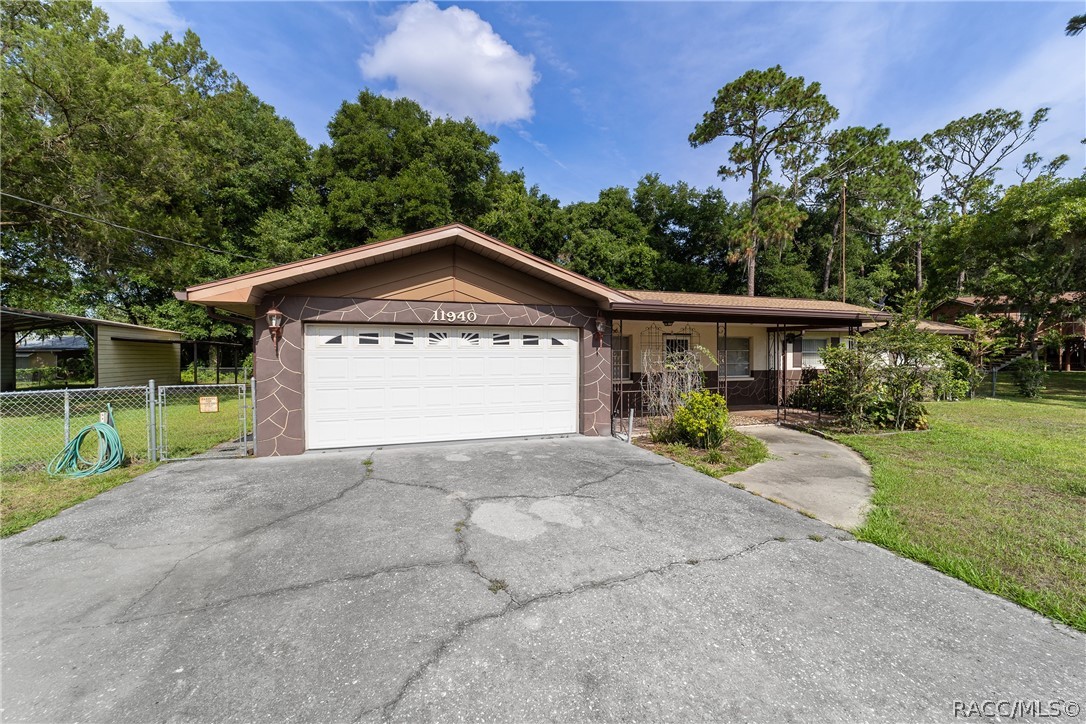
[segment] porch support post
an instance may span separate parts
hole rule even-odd
[[[783,383],[785,372],[786,357],[785,346],[786,342],[781,338],[780,329],[780,323],[777,321],[776,326],[775,335],[777,342],[780,346],[779,356],[780,361],[777,378],[776,410],[777,422],[780,423],[781,411],[781,398],[783,394]]]
[[[717,366],[718,364],[716,383],[716,390],[717,394],[720,394],[721,386],[721,374],[720,370],[721,366],[721,361],[720,357],[721,353],[720,322],[716,320],[715,325],[715,354],[717,358]],[[725,348],[724,356],[726,361],[726,350]]]
[[[728,383],[728,375],[727,352],[728,346],[727,342],[728,338],[728,324],[725,319],[724,326],[724,358],[723,362],[724,370],[724,389],[725,398],[727,401],[729,392]]]

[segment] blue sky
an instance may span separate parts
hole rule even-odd
[[[501,141],[496,145],[506,169],[524,168],[528,182],[565,202],[594,199],[601,187],[634,185],[643,174],[656,171],[667,181],[719,186],[738,201],[741,190],[715,176],[729,145],[727,138],[695,150],[685,139],[709,106],[716,90],[749,69],[781,64],[788,73],[817,81],[842,115],[837,125],[888,125],[894,138],[915,138],[954,119],[998,106],[1030,113],[1040,105],[1052,106],[1051,117],[1030,149],[1049,157],[1065,152],[1073,158],[1065,172],[1077,175],[1086,161],[1086,62],[1086,36],[1066,37],[1062,31],[1069,16],[1083,12],[1083,3],[942,2],[516,3],[419,3],[294,2],[99,2],[117,23],[146,40],[191,26],[214,56],[293,123],[314,146],[327,140],[326,125],[342,101],[355,98],[361,89],[414,96],[436,114],[470,114]]]

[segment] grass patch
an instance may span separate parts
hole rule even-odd
[[[680,443],[654,443],[646,438],[635,441],[639,446],[693,468],[704,474],[717,478],[745,469],[768,458],[768,449],[762,441],[739,432],[730,428],[725,434],[723,442],[719,449],[711,450],[692,448]]]
[[[855,537],[887,548],[1086,632],[1086,459],[1086,373],[1050,372],[1042,398],[1030,400],[1013,395],[1009,381],[1000,380],[1000,398],[929,404],[930,431],[886,436],[854,434],[836,436],[870,460],[873,470],[874,508]]]
[[[97,421],[107,402],[114,405],[114,418],[128,464],[100,475],[75,479],[49,477],[43,468],[65,447],[62,408],[57,408],[58,398],[45,396],[13,400],[8,397],[0,409],[0,537],[10,536],[62,511],[153,469],[155,465],[148,462],[147,415],[142,393],[129,391],[107,391],[93,398],[72,396],[70,429],[73,436],[87,425]],[[218,444],[239,437],[239,403],[236,394],[219,394],[219,413],[199,413],[199,390],[182,396],[166,407],[168,455],[174,459],[204,452]],[[82,448],[84,458],[93,459],[97,456],[97,435],[90,435]]]
[[[99,475],[82,478],[51,478],[43,471],[28,471],[16,473],[4,473],[0,487],[0,537],[6,537],[22,531],[40,521],[54,516],[61,511],[126,482],[155,468],[154,464],[143,463],[115,469]]]
[[[64,447],[63,401],[59,398],[42,396],[28,399],[0,399],[0,465],[5,473],[43,469]],[[199,392],[195,392],[165,406],[166,442],[169,458],[180,458],[203,452],[218,444],[241,436],[237,394],[219,394],[219,413],[200,413],[198,400]],[[98,421],[100,412],[105,411],[107,402],[113,404],[114,420],[127,458],[134,462],[145,462],[148,452],[147,415],[142,393],[126,391],[112,395],[105,393],[94,399],[74,398],[71,403],[70,432],[73,437],[83,428]]]

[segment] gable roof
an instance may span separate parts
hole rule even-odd
[[[257,305],[266,295],[298,285],[453,245],[463,248],[588,299],[617,316],[655,318],[659,316],[690,319],[751,321],[769,323],[823,324],[848,323],[852,326],[866,322],[886,320],[889,315],[869,308],[835,301],[633,290],[616,290],[461,224],[453,224],[385,241],[372,243],[333,253],[193,286],[175,293],[178,299],[254,317]]]
[[[301,283],[319,279],[452,245],[459,246],[594,301],[605,307],[614,301],[630,301],[625,294],[461,224],[452,224],[386,241],[371,243],[349,249],[216,281],[196,285],[174,293],[179,299],[203,305],[219,307],[251,316],[255,316],[255,307],[266,294]]]

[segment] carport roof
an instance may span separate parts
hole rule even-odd
[[[149,330],[176,335],[180,338],[184,335],[180,332],[176,331],[108,320],[50,312],[45,312],[15,308],[5,306],[0,308],[0,323],[6,329],[17,331],[27,331],[37,329],[77,326],[76,327],[103,326],[124,329],[137,330]]]

